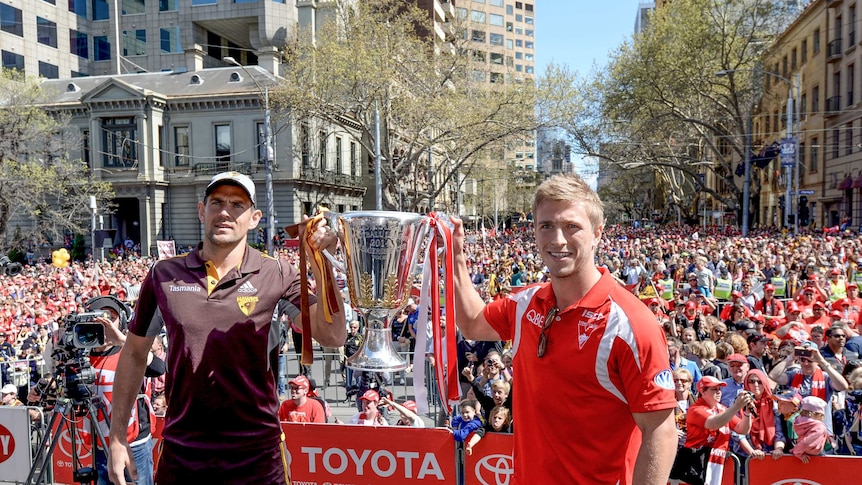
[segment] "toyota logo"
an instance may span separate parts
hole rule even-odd
[[[771,485],[822,485],[818,482],[804,479],[786,479],[774,483]]]
[[[483,485],[508,485],[513,472],[513,461],[511,455],[497,454],[493,454],[485,457],[476,463],[475,470],[475,474],[479,482]]]

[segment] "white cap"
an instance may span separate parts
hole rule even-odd
[[[3,386],[0,390],[0,394],[17,394],[18,392],[18,388],[14,385],[10,383]]]
[[[206,196],[210,195],[215,188],[221,185],[226,184],[237,185],[245,190],[253,204],[256,204],[255,186],[253,181],[247,176],[241,173],[234,171],[230,171],[220,173],[214,176],[206,188],[205,194]]]

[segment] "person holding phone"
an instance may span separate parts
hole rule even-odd
[[[831,435],[832,433],[831,404],[833,394],[847,389],[848,383],[837,369],[828,363],[816,346],[806,342],[802,345],[794,347],[794,352],[776,364],[768,376],[780,386],[788,386],[802,397],[815,396],[825,400],[828,404],[825,422]],[[800,368],[787,369],[795,360],[799,360]]]

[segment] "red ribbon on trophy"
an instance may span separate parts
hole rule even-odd
[[[435,239],[429,242],[429,248],[425,264],[429,267],[430,281],[423,281],[423,292],[431,291],[430,298],[421,298],[422,301],[430,301],[433,335],[433,347],[436,358],[435,369],[439,394],[448,414],[461,398],[457,354],[457,341],[454,290],[454,262],[452,232],[452,223],[446,214],[434,212],[429,214],[429,226]],[[438,254],[441,249],[443,254],[444,302],[446,324],[442,325],[442,317],[440,297],[440,276]],[[436,243],[437,237],[442,243],[442,248],[438,248]]]

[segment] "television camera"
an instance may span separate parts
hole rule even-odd
[[[131,317],[131,308],[113,296],[99,296],[88,301],[85,305],[86,312],[71,314],[66,317],[57,330],[50,355],[54,362],[54,372],[40,396],[43,406],[53,399],[55,402],[49,430],[55,429],[55,424],[59,421],[59,426],[68,430],[69,439],[75,444],[76,418],[87,417],[92,431],[92,448],[98,444],[107,452],[106,441],[98,422],[99,416],[106,421],[108,414],[105,404],[97,394],[95,385],[97,375],[90,362],[89,355],[91,349],[104,346],[106,342],[104,325],[96,320],[102,317],[112,320],[119,317],[119,329],[125,330]],[[58,430],[52,436],[48,433],[40,444],[26,483],[31,484],[43,483],[44,473],[49,464],[58,439],[63,433]],[[72,446],[73,480],[78,483],[95,483],[97,475],[94,468],[80,466],[76,446]]]
[[[23,265],[17,262],[13,262],[6,256],[2,256],[0,259],[0,266],[7,276],[15,276],[21,273],[23,269]]]

